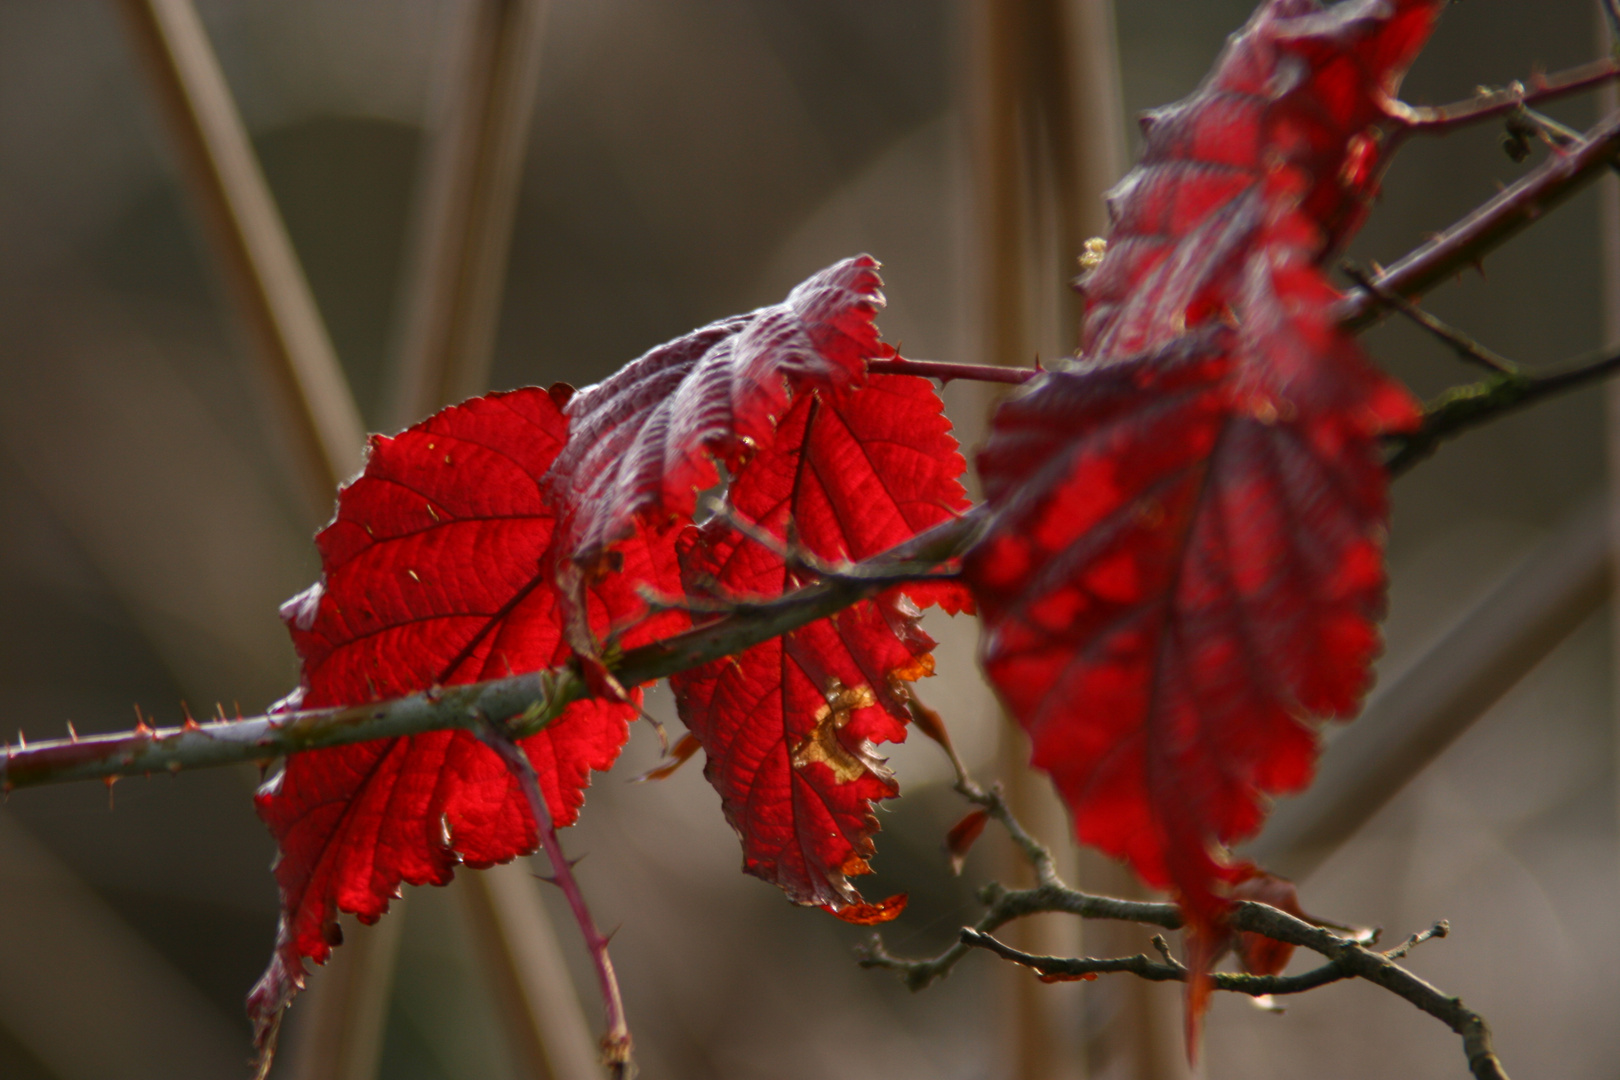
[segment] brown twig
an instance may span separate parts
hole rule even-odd
[[[1349,332],[1359,332],[1376,323],[1389,306],[1380,295],[1394,295],[1414,300],[1441,281],[1481,261],[1489,253],[1546,214],[1608,168],[1620,150],[1620,113],[1612,114],[1586,133],[1582,142],[1550,158],[1452,226],[1380,273],[1376,279],[1377,290],[1363,288],[1353,291],[1335,306],[1340,325]]]
[[[1551,158],[1336,303],[1334,311],[1343,330],[1356,334],[1375,324],[1386,311],[1417,298],[1443,280],[1473,265],[1578,191],[1620,155],[1620,116],[1620,112],[1604,119],[1564,153]],[[959,378],[1011,383],[1024,383],[1039,373],[1036,369],[947,364],[929,361],[872,361],[870,371],[902,371],[947,380]],[[1493,98],[1471,116],[1473,120],[1511,113],[1526,101],[1545,99],[1531,94],[1502,103]],[[1582,76],[1581,90],[1615,77],[1612,63],[1603,61],[1601,75]],[[1573,82],[1555,92],[1575,92]]]
[[[1351,976],[1358,977],[1385,988],[1438,1019],[1462,1037],[1469,1066],[1477,1080],[1507,1080],[1507,1075],[1493,1049],[1489,1029],[1482,1017],[1463,1006],[1460,999],[1448,996],[1393,961],[1390,957],[1266,905],[1252,902],[1239,902],[1231,918],[1232,928],[1259,934],[1319,953]]]
[[[1516,376],[1522,371],[1518,365],[1480,344],[1405,298],[1382,287],[1369,272],[1347,260],[1341,266],[1342,271],[1354,282],[1450,347],[1464,361],[1476,364],[1499,375]]]
[[[1025,829],[996,788],[986,789],[973,780],[952,746],[942,744],[956,772],[955,790],[983,809],[1006,830],[1034,871],[1037,883],[1032,889],[1010,890],[992,881],[980,890],[979,898],[987,910],[973,927],[964,929],[960,939],[937,956],[920,960],[905,960],[887,953],[880,934],[856,951],[862,967],[895,970],[910,990],[921,990],[944,976],[978,943],[969,934],[985,935],[1015,920],[1043,912],[1064,912],[1085,918],[1129,921],[1178,930],[1183,924],[1181,910],[1176,904],[1130,901],[1085,894],[1069,888],[1058,876],[1050,849]]]
[[[1429,940],[1448,937],[1450,931],[1449,922],[1445,920],[1439,920],[1433,926],[1426,930],[1412,934],[1403,944],[1382,954],[1392,960],[1399,959],[1405,956],[1418,946]]]
[[[1188,972],[1159,940],[1162,962],[1143,955],[1107,959],[1042,957],[1016,950],[990,935],[1001,926],[1036,913],[1066,913],[1089,919],[1124,920],[1171,930],[1183,927],[1182,910],[1175,904],[1129,901],[1084,893],[1066,886],[1053,871],[1050,852],[1024,829],[995,791],[983,789],[971,779],[953,749],[945,747],[957,774],[957,789],[1004,826],[1035,869],[1039,883],[1032,889],[1009,890],[994,881],[979,891],[987,910],[974,926],[962,928],[958,941],[935,957],[908,960],[888,953],[879,934],[857,950],[860,966],[894,971],[911,990],[921,990],[944,976],[973,948],[981,948],[1048,975],[1078,977],[1108,973],[1130,973],[1154,981],[1185,981]],[[1343,936],[1263,904],[1245,901],[1234,904],[1227,924],[1233,930],[1259,934],[1322,954],[1329,963],[1297,976],[1260,976],[1213,972],[1215,988],[1257,996],[1298,993],[1354,976],[1375,983],[1441,1020],[1462,1037],[1470,1068],[1478,1080],[1508,1080],[1493,1050],[1484,1019],[1394,962],[1418,944],[1450,932],[1444,920],[1385,954],[1372,950],[1360,935]]]
[[[1463,127],[1510,115],[1522,107],[1545,104],[1595,89],[1620,77],[1620,66],[1611,59],[1602,59],[1558,73],[1533,77],[1529,86],[1516,82],[1503,89],[1482,92],[1467,100],[1433,107],[1398,105],[1395,112],[1397,137],[1412,135],[1445,136]],[[1605,0],[1611,6],[1616,0]]]
[[[963,944],[986,950],[1045,975],[1072,978],[1105,973],[1129,973],[1151,981],[1186,981],[1188,972],[1185,966],[1170,959],[1156,962],[1145,954],[1107,959],[1035,956],[1012,948],[994,937],[969,928],[963,928],[959,937]],[[1352,976],[1331,961],[1296,976],[1269,976],[1224,972],[1211,972],[1212,988],[1256,997],[1302,993]],[[1155,944],[1163,944],[1163,938],[1155,936]]]

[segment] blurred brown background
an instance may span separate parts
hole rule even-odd
[[[112,1],[0,0],[0,729],[37,738],[130,727],[134,705],[169,724],[190,710],[257,713],[297,681],[275,607],[317,575],[305,505],[270,396],[181,181],[174,145]],[[1014,0],[550,0],[487,386],[594,381],[654,344],[711,319],[769,302],[833,259],[867,249],[886,263],[885,335],[914,357],[992,361],[985,106],[997,92],[984,40]],[[1419,950],[1414,968],[1488,1017],[1515,1076],[1610,1077],[1620,1038],[1613,656],[1604,578],[1589,555],[1608,439],[1601,392],[1587,390],[1471,434],[1397,484],[1384,687],[1470,685],[1477,672],[1420,666],[1469,634],[1494,631],[1531,671],[1444,749],[1412,762],[1418,778],[1331,851],[1273,844],[1277,865],[1305,869],[1305,905],[1319,915],[1405,934],[1448,917],[1454,936]],[[582,825],[565,836],[603,924],[623,926],[613,944],[645,1076],[749,1078],[1173,1077],[1182,1074],[1176,993],[1115,982],[1049,988],[976,956],[921,996],[851,962],[862,934],[738,874],[738,848],[696,763],[659,785],[625,784],[657,758],[656,739],[638,730],[618,771],[596,781]],[[270,953],[275,913],[271,843],[252,812],[253,770],[219,770],[117,784],[23,791],[0,814],[0,1075],[23,1080],[245,1076],[243,997]],[[389,387],[410,323],[401,301],[430,125],[463,4],[447,0],[197,0],[206,28],[367,425],[390,425]],[[373,1075],[398,1080],[533,1076],[461,885],[408,897],[392,979],[382,983]],[[1383,991],[1355,983],[1307,994],[1279,1017],[1224,999],[1209,1018],[1205,1072],[1212,1077],[1465,1076],[1456,1037]],[[1432,309],[1513,358],[1548,363],[1598,346],[1603,335],[1599,199],[1590,191],[1433,301]],[[885,935],[895,952],[934,951],[977,914],[972,890],[1007,867],[998,838],[988,838],[953,880],[938,845],[962,808],[931,745],[910,744],[893,754],[907,796],[887,810],[870,897],[908,890],[912,907]],[[1403,96],[1436,103],[1594,56],[1594,13],[1585,1],[1470,0],[1449,10]],[[1488,129],[1406,150],[1355,255],[1389,261],[1520,174]],[[1252,5],[1244,0],[1117,0],[1123,104],[1131,113],[1188,93]],[[973,626],[944,624],[940,677],[926,689],[984,779],[1006,772],[997,709],[972,670]],[[1028,254],[1023,351],[1057,356],[1073,344],[1060,290],[1075,253]],[[1472,375],[1435,343],[1393,324],[1368,336],[1377,357],[1425,396]],[[294,1010],[279,1078],[328,1076],[305,1054],[319,993]],[[1028,149],[1026,229],[1051,245],[1038,148]],[[570,923],[547,895],[591,1028],[598,1008]],[[966,444],[978,439],[988,397],[957,387],[948,395]],[[1049,7],[1107,19],[1100,0],[1052,0]],[[1585,99],[1552,111],[1579,127],[1596,115]],[[1530,609],[1484,601],[1515,580]],[[1095,166],[1105,146],[1070,148]]]

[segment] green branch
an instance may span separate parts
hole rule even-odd
[[[1583,357],[1560,370],[1546,374],[1531,374],[1519,369],[1504,370],[1477,382],[1451,388],[1426,406],[1421,426],[1414,433],[1392,436],[1385,440],[1393,451],[1386,465],[1392,476],[1399,476],[1435,452],[1440,444],[1466,431],[1551,396],[1592,383],[1620,371],[1620,350],[1612,350]]]

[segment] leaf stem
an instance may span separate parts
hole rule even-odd
[[[868,371],[878,373],[915,375],[938,380],[943,383],[961,380],[1008,384],[1021,384],[1040,374],[1040,369],[1007,366],[966,364],[898,358],[891,360],[870,360],[867,364]]]
[[[552,867],[552,876],[548,879],[563,892],[591,958],[597,977],[604,1008],[606,1028],[601,1041],[602,1062],[615,1080],[630,1080],[636,1072],[632,1056],[632,1042],[625,1015],[621,993],[608,949],[610,940],[598,928],[563,848],[532,762],[504,725],[485,720],[478,725],[479,738],[497,754],[523,790],[544,851]]]

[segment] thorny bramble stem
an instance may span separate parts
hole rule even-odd
[[[525,738],[547,727],[570,703],[589,694],[578,668],[567,666],[480,683],[436,688],[398,699],[349,707],[281,713],[165,728],[140,727],[133,732],[49,740],[8,747],[0,767],[0,791],[55,783],[134,776],[273,759],[306,750],[454,728],[471,729],[486,720],[504,725],[515,738]],[[977,538],[988,517],[981,507],[929,530],[849,571],[770,600],[756,602],[715,621],[609,659],[608,666],[626,687],[638,685],[733,654],[834,613],[892,586],[935,575],[937,567],[959,556]]]
[[[1414,135],[1445,136],[1462,127],[1509,116],[1523,107],[1541,105],[1597,88],[1620,77],[1620,66],[1611,59],[1601,59],[1559,73],[1533,76],[1528,87],[1519,81],[1499,90],[1482,92],[1466,100],[1436,107],[1411,106],[1398,102],[1393,111],[1396,139]],[[1617,0],[1604,0],[1611,9]]]
[[[537,775],[527,755],[504,726],[486,721],[477,726],[479,738],[497,754],[524,792],[543,849],[552,867],[552,876],[548,879],[562,891],[578,926],[596,971],[604,1008],[606,1030],[601,1039],[602,1062],[614,1080],[630,1080],[636,1072],[632,1057],[632,1044],[617,980],[608,949],[608,938],[598,929],[572,869],[572,863],[566,858]]]
[[[1480,366],[1499,375],[1515,376],[1521,373],[1520,367],[1462,333],[1400,295],[1384,289],[1362,268],[1346,260],[1341,266],[1341,270],[1360,287],[1374,293],[1381,302],[1385,303],[1447,345],[1463,360]]]
[[[0,766],[0,790],[96,779],[101,780],[273,759],[306,750],[475,725],[481,717],[508,725],[520,739],[546,728],[568,704],[588,694],[578,669],[566,666],[482,683],[436,688],[403,698],[351,707],[282,713],[166,728],[141,727],[132,732],[41,741],[7,748]],[[832,614],[887,587],[938,576],[938,568],[965,553],[989,522],[989,514],[982,505],[872,559],[844,568],[828,568],[830,576],[778,598],[739,601],[713,622],[613,657],[608,666],[625,686],[638,685],[727,656]],[[1620,350],[1588,357],[1552,374],[1507,373],[1451,390],[1429,406],[1423,426],[1415,433],[1390,437],[1390,474],[1399,476],[1455,435],[1544,398],[1620,371]]]
[[[1479,264],[1487,254],[1536,221],[1605,171],[1620,152],[1620,113],[1609,116],[1585,134],[1584,140],[1559,154],[1555,154],[1455,224],[1380,273],[1375,280],[1379,290],[1356,289],[1335,306],[1341,326],[1352,333],[1364,330],[1380,319],[1388,305],[1378,297],[1380,292],[1414,299],[1467,266]]]
[[[542,729],[586,689],[577,669],[566,667],[482,684],[434,689],[402,699],[347,708],[280,714],[198,725],[44,742],[8,749],[0,771],[0,790],[51,783],[120,777],[269,759],[304,750],[472,725],[477,716],[510,723],[519,736]],[[766,604],[749,605],[713,623],[622,655],[612,669],[625,686],[650,681],[724,656],[824,617],[889,585],[926,576],[967,549],[988,516],[976,509],[832,580],[823,580]],[[1382,296],[1414,297],[1485,255],[1575,191],[1620,154],[1619,113],[1594,127],[1580,144],[1552,158],[1444,232],[1375,277],[1375,289],[1356,289],[1335,307],[1343,328],[1354,333],[1375,323],[1389,306]],[[1607,361],[1522,384],[1508,378],[1458,389],[1431,408],[1431,419],[1417,435],[1396,439],[1391,468],[1397,474],[1430,451],[1438,440],[1551,393],[1609,372]],[[1471,122],[1602,83],[1615,72],[1596,65],[1544,80],[1528,91],[1489,95],[1433,114],[1416,109],[1417,130],[1436,132],[1446,123]],[[871,370],[912,372],[942,379],[985,378],[1008,383],[1030,381],[1039,371],[899,360],[871,362]]]

